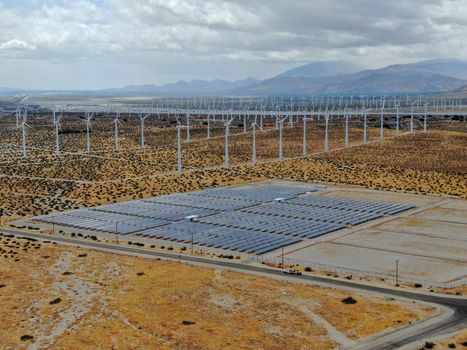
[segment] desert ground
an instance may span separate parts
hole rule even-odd
[[[147,123],[145,131],[147,147],[139,148],[139,125],[136,119],[122,124],[121,151],[112,150],[114,141],[111,121],[107,119],[94,121],[91,137],[92,150],[90,154],[85,153],[84,122],[73,119],[63,121],[61,139],[62,153],[59,157],[54,154],[54,139],[49,117],[31,117],[31,127],[28,131],[29,157],[23,160],[19,155],[20,132],[12,126],[13,119],[3,120],[0,169],[1,222],[28,215],[35,215],[81,207],[170,193],[275,178],[312,182],[339,183],[396,191],[445,195],[467,198],[466,165],[467,133],[450,131],[452,123],[462,130],[463,122],[432,123],[438,127],[426,133],[409,134],[406,129],[401,129],[401,135],[396,138],[394,129],[385,130],[386,140],[362,145],[362,128],[357,119],[350,124],[349,143],[352,147],[345,148],[343,118],[334,120],[330,128],[330,152],[323,153],[324,136],[323,121],[308,123],[308,158],[290,159],[303,156],[303,126],[284,127],[283,139],[285,161],[278,162],[278,132],[272,122],[257,134],[257,165],[251,165],[251,130],[244,134],[241,125],[232,131],[230,146],[231,169],[224,169],[224,128],[213,128],[213,134],[220,136],[206,141],[206,127],[201,120],[191,129],[191,143],[184,142],[182,147],[184,174],[176,173],[176,128],[161,125],[168,122],[162,118]],[[379,127],[370,127],[368,133],[370,142],[379,139]]]
[[[433,314],[437,311],[428,306],[370,295],[363,295],[335,289],[304,285],[239,273],[193,266],[180,263],[129,257],[75,248],[70,248],[0,235],[1,258],[0,271],[0,301],[3,309],[0,336],[3,349],[94,349],[98,348],[139,349],[153,348],[176,349],[262,348],[273,349],[330,349],[342,344],[350,345],[372,334],[413,323]],[[356,304],[346,304],[341,301],[349,296],[356,300]]]
[[[3,236],[1,240],[0,299],[3,306],[0,340],[5,349],[50,349],[141,348],[208,349],[212,348],[325,349],[353,343],[375,333],[415,322],[436,312],[427,306],[322,287],[309,286],[260,277],[169,262],[102,253]],[[112,125],[109,119],[93,121],[91,154],[85,153],[85,134],[82,120],[62,120],[62,155],[54,155],[53,129],[49,119],[31,119],[31,127],[28,131],[29,159],[21,159],[19,151],[20,133],[10,121],[3,121],[0,163],[0,205],[1,223],[47,213],[204,188],[278,179],[316,183],[353,185],[361,188],[462,199],[467,198],[466,152],[467,134],[444,124],[426,133],[408,134],[406,122],[398,138],[393,128],[385,128],[386,141],[378,141],[379,129],[375,124],[369,128],[369,142],[362,146],[362,129],[359,122],[350,123],[350,147],[345,148],[343,120],[335,120],[331,126],[330,152],[323,153],[324,130],[322,121],[308,124],[308,158],[302,158],[303,127],[299,125],[284,128],[284,158],[295,158],[278,162],[278,133],[273,123],[257,134],[258,164],[251,165],[251,130],[246,134],[238,124],[231,138],[231,169],[224,169],[224,129],[219,127],[213,129],[213,139],[206,141],[206,128],[201,120],[191,131],[191,141],[183,143],[184,174],[176,173],[176,146],[174,129],[157,121],[146,125],[146,148],[139,147],[139,123],[126,121],[121,127],[120,151],[115,151]],[[343,304],[342,300],[350,296],[356,300],[357,304]]]

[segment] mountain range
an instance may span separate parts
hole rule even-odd
[[[182,81],[158,86],[154,85],[132,85],[120,88],[86,91],[65,91],[69,93],[99,95],[133,96],[170,95],[217,95],[215,94],[252,96],[273,95],[318,95],[333,94],[337,95],[348,94],[394,94],[401,93],[406,94],[435,93],[460,89],[467,84],[467,61],[451,59],[439,59],[406,64],[399,64],[391,65],[378,69],[362,69],[351,63],[340,61],[324,61],[314,62],[285,71],[269,79],[261,80],[250,78],[235,81],[219,80],[204,80]],[[0,94],[10,94],[40,92],[6,88],[0,88]]]

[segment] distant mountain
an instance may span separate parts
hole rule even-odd
[[[316,76],[312,77],[279,75],[271,79],[265,80],[258,84],[245,88],[239,88],[233,91],[232,94],[251,95],[288,95],[339,94],[383,94],[406,93],[427,93],[445,91],[455,89],[467,83],[467,62],[455,60],[436,60],[434,61],[423,61],[418,63],[393,65],[373,70],[365,70],[355,73],[330,76]],[[300,71],[300,67],[295,70]]]
[[[159,86],[153,85],[133,85],[120,88],[107,89],[98,91],[102,93],[121,94],[169,94],[180,95],[185,94],[189,95],[204,94],[213,94],[225,92],[237,88],[245,88],[260,83],[260,80],[252,78],[246,78],[248,79],[234,81],[220,80],[212,80],[208,81],[204,80],[180,81]]]
[[[417,62],[417,63],[401,65],[402,64],[388,66],[387,69],[393,69],[398,71],[407,70],[429,73],[439,74],[459,79],[467,80],[467,62],[465,61],[453,59],[439,59],[435,60],[430,60]]]
[[[294,68],[286,71],[276,76],[281,78],[284,77],[289,77],[293,78],[302,77],[326,77],[338,75],[343,74],[350,74],[358,71],[357,66],[348,62],[340,61],[318,61]]]

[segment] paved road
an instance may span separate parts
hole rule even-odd
[[[352,349],[398,349],[410,343],[431,337],[460,330],[467,327],[467,299],[436,294],[429,294],[421,292],[364,284],[347,280],[338,280],[317,276],[294,276],[284,275],[281,271],[259,266],[254,266],[239,262],[231,261],[222,261],[201,257],[186,255],[179,255],[171,253],[156,251],[152,251],[125,245],[113,245],[94,241],[42,234],[10,229],[1,228],[0,232],[19,236],[53,241],[77,246],[81,246],[118,253],[176,260],[213,267],[220,267],[231,270],[264,275],[270,277],[285,279],[302,283],[313,284],[318,284],[364,292],[370,292],[435,304],[445,311],[442,315],[427,321],[423,322],[364,341],[352,347]]]

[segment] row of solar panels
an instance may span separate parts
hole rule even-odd
[[[296,198],[288,199],[286,203],[301,206],[326,208],[351,211],[380,213],[384,215],[392,215],[415,207],[412,205],[371,201],[344,199],[333,197],[327,197],[311,195],[307,196],[301,196]]]
[[[84,209],[80,210],[75,210],[62,213],[35,217],[35,220],[51,224],[63,225],[83,229],[92,230],[110,233],[126,234],[157,226],[168,224],[169,222],[164,220],[149,218],[144,218],[126,215],[102,212],[91,209]]]
[[[293,244],[302,240],[297,237],[291,237],[259,232],[222,227],[206,224],[194,222],[179,222],[171,225],[154,228],[137,233],[138,236],[175,241],[185,243],[190,243],[193,238],[193,243],[197,245],[225,249],[253,254],[262,254],[269,251],[277,249],[283,246]]]
[[[256,204],[256,202],[247,201],[247,200],[236,199],[220,198],[206,197],[199,195],[194,195],[188,194],[180,194],[161,196],[143,200],[146,202],[157,204],[161,204],[190,207],[190,208],[207,209],[222,211],[230,211],[248,207]]]
[[[303,219],[273,216],[258,214],[243,212],[225,212],[210,216],[199,218],[199,222],[228,227],[238,228],[255,231],[309,238],[313,238],[345,227],[344,225],[327,223]]]
[[[232,200],[240,200],[249,201],[254,203],[258,203],[271,201],[277,198],[292,198],[304,193],[316,191],[315,187],[309,185],[287,184],[253,184],[241,186],[229,187],[213,188],[201,191],[188,193],[186,194],[197,196],[217,198],[222,198]]]
[[[175,221],[181,220],[190,215],[206,216],[219,213],[219,210],[211,209],[216,206],[212,204],[211,208],[203,208],[161,203],[143,200],[137,200],[135,201],[118,203],[96,207],[94,210],[112,213],[117,213],[140,217],[164,219],[164,220]]]
[[[274,216],[294,218],[327,222],[348,225],[356,225],[384,216],[380,213],[348,211],[328,208],[310,207],[305,207],[289,204],[286,202],[282,203],[269,203],[249,208],[243,209],[242,212]]]

